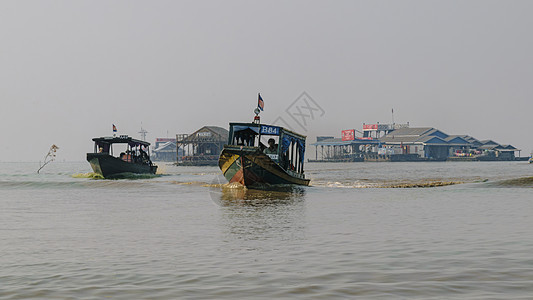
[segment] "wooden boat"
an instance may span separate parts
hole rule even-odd
[[[118,137],[105,137],[93,138],[94,144],[94,153],[87,153],[87,160],[90,164],[94,172],[99,174],[106,178],[110,178],[119,177],[125,174],[155,174],[158,167],[151,162],[149,155],[149,147],[150,143],[143,141],[134,139],[126,135],[122,135]],[[121,153],[118,157],[113,155],[113,144],[126,144],[126,151]]]
[[[225,177],[230,183],[237,182],[247,187],[261,187],[284,184],[309,185],[310,180],[305,178],[303,168],[304,164],[305,142],[306,137],[278,126],[267,125],[255,123],[230,123],[229,137],[228,144],[224,146],[219,158],[219,166]],[[273,147],[269,147],[269,154],[265,153],[265,139],[277,139],[278,144]]]

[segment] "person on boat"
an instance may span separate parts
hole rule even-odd
[[[265,148],[263,152],[266,154],[277,154],[277,146],[274,139],[272,138],[271,137],[268,141],[269,147]]]
[[[139,149],[141,161],[143,163],[148,163],[149,161],[149,157],[147,153],[142,149],[141,148]]]

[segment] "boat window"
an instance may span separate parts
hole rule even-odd
[[[233,136],[232,144],[235,145],[249,146],[253,147],[259,144],[258,137],[258,135],[256,131],[249,127],[243,129],[242,130],[234,131]]]
[[[116,154],[112,156],[120,157],[122,153],[128,153],[128,155],[130,151],[127,150],[129,150],[129,146],[126,144],[113,144],[112,147],[112,153]]]
[[[266,154],[273,159],[277,160],[278,159],[279,151],[279,136],[268,136],[262,135],[260,138],[260,142],[259,146],[261,150],[262,151]],[[272,142],[272,146],[270,145]]]
[[[95,153],[104,153],[109,154],[110,152],[110,144],[108,143],[100,143],[96,142],[95,145]]]

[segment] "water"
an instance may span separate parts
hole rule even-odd
[[[382,299],[531,299],[533,292],[533,222],[530,215],[533,210],[533,165],[522,162],[306,164],[307,176],[312,179],[310,187],[263,191],[246,190],[223,184],[218,168],[161,166],[164,175],[116,180],[92,179],[88,163],[65,163],[53,162],[36,175],[36,163],[0,163],[0,299],[235,299],[281,298],[320,299],[343,298]],[[442,182],[440,187],[429,187]]]

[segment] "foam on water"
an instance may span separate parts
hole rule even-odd
[[[165,164],[157,164],[158,169],[157,167],[156,174],[158,175],[162,175],[166,174],[166,170],[167,168]]]
[[[74,178],[81,178],[98,179],[103,179],[105,178],[101,175],[97,173],[93,172],[90,172],[86,173],[78,173],[71,175],[73,179]]]
[[[368,181],[342,182],[337,181],[335,182],[328,182],[312,181],[310,185],[318,187],[339,188],[405,188],[424,188],[439,187],[459,184],[464,183],[463,181],[443,180],[430,180],[408,181],[402,181],[393,180],[389,181],[378,181],[374,182]]]
[[[490,186],[499,187],[508,187],[529,188],[533,188],[533,177],[523,177],[521,178],[517,178],[498,181],[489,183],[488,185]]]

